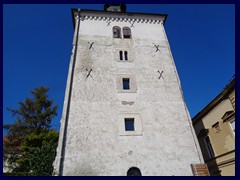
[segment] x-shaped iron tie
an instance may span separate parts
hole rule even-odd
[[[111,21],[106,21],[108,27],[109,26],[110,26]]]
[[[156,48],[156,52],[159,51],[160,51],[159,46],[161,45],[154,45]]]
[[[164,80],[164,77],[162,75],[163,71],[159,72],[161,71],[158,71],[160,75],[159,78],[160,80],[161,76]]]
[[[134,27],[134,22],[130,22],[131,26],[129,27]]]
[[[91,42],[87,42],[90,44],[89,49],[91,49],[94,43],[95,42],[89,43]]]
[[[87,68],[86,71],[88,71],[88,73],[86,77],[87,79],[90,75],[92,77],[90,73],[91,73],[92,69],[91,68],[89,72]]]

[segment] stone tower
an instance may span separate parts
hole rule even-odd
[[[104,175],[122,176],[131,175],[164,175],[168,176],[177,175],[193,175],[191,164],[198,164],[203,162],[201,152],[193,131],[189,114],[184,101],[179,79],[164,28],[164,24],[167,18],[167,14],[153,14],[125,12],[126,6],[110,5],[105,5],[104,11],[76,9],[72,9],[73,24],[75,29],[74,33],[72,54],[70,61],[61,125],[59,141],[54,167],[55,175],[89,175],[93,176]]]

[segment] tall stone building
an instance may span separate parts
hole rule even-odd
[[[54,163],[55,175],[114,175],[118,176],[133,175],[164,175],[168,176],[177,175],[193,175],[191,164],[204,163],[186,105],[184,101],[179,79],[164,28],[164,24],[167,18],[167,14],[125,13],[126,5],[117,6],[105,5],[104,11],[76,9],[72,9],[73,24],[75,29],[74,33],[72,53],[70,63],[60,130],[59,145],[57,149],[57,155]]]

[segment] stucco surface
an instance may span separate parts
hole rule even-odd
[[[141,171],[142,175],[192,175],[190,164],[200,163],[200,159],[191,129],[188,116],[182,96],[177,74],[164,32],[162,24],[135,23],[131,29],[132,33],[132,39],[114,39],[112,36],[112,27],[117,26],[121,27],[130,26],[129,22],[111,22],[111,26],[106,26],[106,21],[90,20],[85,20],[80,22],[80,28],[78,46],[73,81],[72,93],[67,131],[63,171],[63,175],[116,175],[125,176],[129,168],[134,167],[138,167]],[[124,113],[137,114],[141,117],[142,129],[142,134],[133,136],[123,136],[119,135],[119,115]],[[136,85],[136,91],[129,93],[122,93],[118,91],[120,86],[118,81],[119,75],[134,76]],[[122,62],[117,61],[117,55],[119,50],[127,50],[132,61]],[[58,148],[58,154],[55,161],[55,168],[58,172],[58,165],[60,160],[60,156],[62,136],[60,135],[60,144]],[[66,106],[63,111],[61,123],[64,127],[65,115]],[[156,51],[155,43],[160,46],[160,51]],[[94,42],[93,46],[89,50],[89,43]],[[162,76],[159,80],[159,71],[163,71]],[[90,76],[86,77],[90,69],[92,69]],[[61,134],[63,133],[63,127],[61,127]],[[69,82],[66,89],[68,91]],[[71,69],[68,70],[70,75]],[[66,99],[64,104],[67,104]]]

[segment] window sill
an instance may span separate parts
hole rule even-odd
[[[118,134],[120,136],[142,136],[142,131],[119,131]]]

